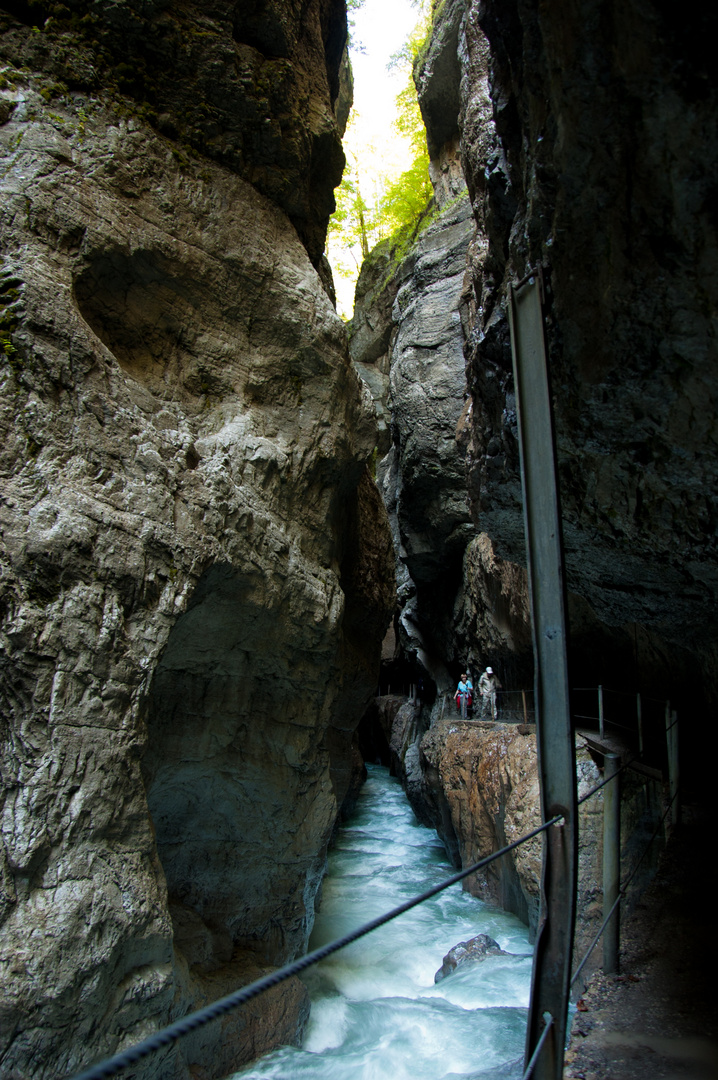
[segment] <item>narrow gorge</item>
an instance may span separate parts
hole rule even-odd
[[[645,698],[644,741],[665,752],[665,700],[680,714],[682,801],[709,805],[707,733],[715,718],[718,654],[716,269],[717,83],[710,49],[717,16],[692,3],[682,15],[659,0],[584,0],[567,10],[529,0],[442,0],[414,67],[435,196],[410,241],[384,240],[362,264],[352,322],[339,319],[324,241],[345,162],[341,141],[352,103],[345,0],[8,0],[0,5],[0,721],[2,737],[0,879],[0,1078],[68,1077],[307,950],[332,836],[356,798],[366,760],[390,763],[420,820],[436,830],[452,862],[463,866],[538,822],[535,734],[525,703],[534,678],[506,288],[541,267],[562,508],[572,685]],[[306,985],[294,978],[247,1008],[153,1056],[132,1074],[145,1080],[220,1080],[269,1049],[301,1043],[309,1009]],[[468,888],[536,928],[541,850],[537,840]],[[460,724],[451,699],[460,672],[489,665],[516,699],[513,723]],[[599,803],[583,808],[578,931],[584,944],[600,923]],[[660,769],[650,782],[631,773],[624,799],[627,832],[660,812]],[[579,793],[601,778],[602,755],[576,731]]]

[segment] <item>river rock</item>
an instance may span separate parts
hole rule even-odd
[[[464,942],[460,942],[449,951],[443,959],[442,967],[436,972],[434,979],[436,984],[454,972],[457,968],[465,965],[483,962],[488,956],[509,955],[506,951],[502,950],[496,941],[486,934],[480,934]]]
[[[34,31],[3,14],[5,56],[37,64],[28,71],[6,65],[0,95],[14,104],[0,130],[0,210],[2,326],[0,659],[4,732],[0,915],[0,1057],[7,1077],[70,1075],[306,948],[328,840],[352,778],[352,732],[376,684],[379,648],[394,601],[393,555],[385,511],[367,468],[376,440],[371,403],[349,363],[346,335],[287,211],[228,167],[233,155],[194,157],[116,89],[102,93],[103,66],[93,75],[79,69],[97,45],[79,45],[66,23]],[[307,1000],[297,985],[276,998],[277,1032],[247,1036],[241,1019],[226,1022],[221,1056],[203,1036],[146,1061],[137,1076],[186,1079],[188,1068],[223,1076],[275,1041],[299,1039]],[[137,44],[158,18],[171,37],[187,16],[207,80],[218,55],[265,64],[254,45],[240,43],[191,3],[174,15],[162,5],[97,5],[100,41],[115,19],[119,47]],[[185,56],[157,91],[185,102]],[[328,114],[330,96],[306,99],[309,126]],[[304,4],[302,11],[320,36],[326,9]],[[262,70],[292,79],[287,60],[270,58]],[[77,60],[72,88],[57,86],[58,71]],[[151,53],[127,55],[149,78]],[[302,153],[286,162],[290,188]],[[258,151],[258,177],[271,161]],[[241,171],[251,165],[248,138]]]

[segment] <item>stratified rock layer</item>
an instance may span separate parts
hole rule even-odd
[[[346,56],[347,29],[345,0],[256,0],[252,3],[220,0],[207,4],[192,0],[68,0],[68,4],[33,2],[6,5],[26,26],[0,12],[1,56],[16,66],[48,74],[48,101],[65,88],[94,95],[114,92],[118,101],[130,99],[157,131],[175,141],[178,165],[194,150],[239,174],[288,213],[316,266],[322,256],[328,218],[334,209],[333,188],[340,182],[345,160],[340,140],[351,103],[351,84]]]
[[[474,399],[471,491],[479,521],[503,557],[521,561],[520,489],[506,301],[507,283],[542,265],[546,279],[549,357],[556,425],[568,584],[606,625],[653,636],[652,648],[631,647],[617,670],[625,678],[684,701],[695,692],[692,711],[700,715],[715,693],[717,551],[716,546],[716,347],[711,316],[718,293],[714,183],[718,153],[715,124],[718,102],[715,69],[706,47],[715,30],[715,12],[697,8],[686,18],[658,3],[580,2],[569,12],[535,2],[471,2],[467,6],[463,52],[463,161],[474,208],[489,243],[476,260],[475,284],[478,319],[469,341],[470,381]],[[583,667],[602,682],[599,664],[584,650]],[[490,85],[491,125],[476,123],[485,114]],[[476,78],[489,67],[489,82]]]
[[[429,222],[419,228],[402,259],[387,241],[378,246],[364,265],[357,289],[355,314],[349,331],[353,364],[372,391],[379,419],[391,430],[393,443],[381,442],[381,449],[387,451],[377,465],[377,479],[391,524],[397,558],[401,634],[406,651],[420,656],[423,667],[446,689],[450,681],[444,670],[444,658],[452,652],[451,623],[453,603],[461,582],[461,565],[465,548],[474,533],[467,502],[463,450],[455,435],[465,407],[464,343],[466,310],[464,287],[466,254],[473,232],[470,208],[458,169],[458,159],[449,147],[442,165],[437,165],[435,189],[438,206]]]
[[[351,734],[376,684],[379,644],[394,600],[393,558],[386,516],[365,465],[375,444],[374,422],[349,361],[345,333],[285,212],[221,164],[190,159],[124,106],[49,88],[47,78],[7,69],[0,96],[9,104],[0,137],[4,165],[0,183],[3,325],[0,461],[3,767],[0,930],[0,1054],[4,1077],[71,1074],[304,949],[330,832],[351,778]],[[306,1017],[306,993],[295,984],[254,1017],[225,1022],[221,1044],[199,1035],[144,1064],[147,1077],[221,1076],[276,1041],[297,1041]],[[14,28],[11,43],[35,48],[30,30]]]

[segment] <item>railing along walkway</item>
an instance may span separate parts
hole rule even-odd
[[[618,690],[600,685],[596,687],[578,687],[571,690],[572,706],[571,715],[575,731],[587,740],[591,748],[602,754],[617,753],[623,757],[629,752],[632,756],[631,768],[659,782],[665,776],[677,775],[678,717],[669,700]],[[532,689],[502,690],[496,691],[497,705],[497,722],[505,724],[532,724],[536,723]],[[475,690],[469,715],[461,717],[456,707],[453,692],[445,692],[442,696],[440,716],[465,723],[493,722],[482,710],[481,695]],[[409,688],[409,701],[418,701],[414,685]]]
[[[430,899],[530,840],[561,824],[564,815],[557,814],[515,841],[454,874],[437,885],[338,939],[286,965],[272,973],[163,1028],[136,1045],[76,1075],[73,1080],[106,1080],[119,1074],[133,1065],[244,1004],[291,977],[297,975],[348,945]],[[671,799],[640,859],[614,899],[600,929],[574,973],[570,986],[575,983],[599,940],[616,916],[616,911],[641,861],[649,850],[674,802],[677,792]],[[544,1028],[524,1071],[522,1080],[529,1080],[539,1059],[545,1042],[556,1020],[547,1013],[543,1016]],[[613,781],[617,787],[619,774],[632,763],[627,760],[577,801],[582,804]]]

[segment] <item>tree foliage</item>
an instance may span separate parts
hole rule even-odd
[[[412,74],[413,63],[429,32],[430,17],[424,5],[414,30],[391,62],[391,67],[404,74],[404,84],[396,99],[396,118],[393,125],[395,133],[409,148],[409,166],[399,174],[377,173],[363,167],[363,160],[368,160],[374,148],[367,147],[356,153],[349,151],[342,184],[335,192],[337,208],[329,224],[328,245],[331,251],[333,269],[342,277],[355,279],[362,261],[376,244],[402,230],[414,227],[426,211],[432,195],[428,169],[429,163],[425,129],[422,120]],[[351,119],[346,140],[351,143]],[[355,0],[357,7],[363,0]]]

